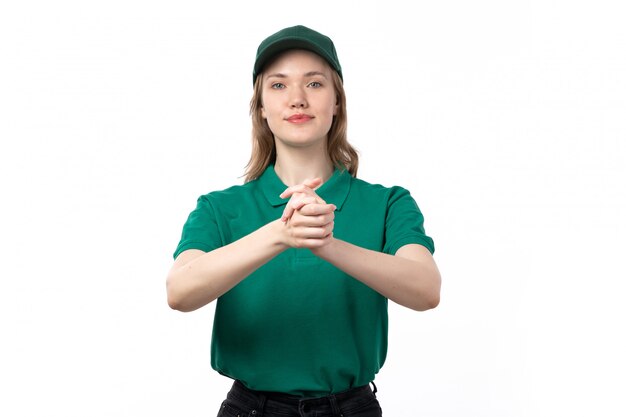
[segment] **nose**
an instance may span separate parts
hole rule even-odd
[[[305,92],[301,89],[300,88],[296,88],[291,90],[290,103],[290,107],[295,108],[304,108],[308,105]]]

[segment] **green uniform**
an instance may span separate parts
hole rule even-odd
[[[386,298],[307,250],[291,248],[276,256],[218,299],[214,319],[211,355],[211,366],[220,373],[243,382],[248,388],[264,391],[277,391],[306,397],[327,395],[370,383],[384,363],[387,350],[388,319]],[[422,244],[432,253],[434,249],[433,240],[424,233],[422,214],[408,191],[400,187],[387,188],[354,178],[346,171],[336,170],[331,178],[315,192],[328,203],[336,204],[334,237],[368,249],[393,254],[405,244]],[[199,249],[207,252],[235,241],[280,217],[287,201],[278,197],[287,188],[276,175],[273,166],[269,166],[259,179],[244,184],[202,196],[184,226],[181,240],[173,257],[188,249]]]

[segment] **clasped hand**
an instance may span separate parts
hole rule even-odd
[[[286,244],[291,247],[315,249],[327,245],[332,240],[334,224],[334,212],[337,207],[333,204],[328,204],[315,193],[314,189],[320,186],[322,181],[319,177],[311,180],[306,180],[301,184],[289,187],[279,196],[283,198],[290,198],[283,212],[281,220],[284,224],[283,230]]]

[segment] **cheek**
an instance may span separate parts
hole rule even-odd
[[[330,115],[334,116],[337,114],[339,106],[337,99],[334,95],[330,97],[329,96],[326,102],[326,107]]]
[[[336,102],[334,100],[330,102],[329,103],[328,107],[330,116],[333,117],[337,114],[339,106]]]
[[[277,117],[280,113],[280,112],[275,102],[271,100],[269,100],[262,103],[261,112],[262,117],[268,120]]]

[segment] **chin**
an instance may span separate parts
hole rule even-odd
[[[325,143],[325,138],[320,139],[302,138],[291,138],[287,139],[283,139],[279,141],[286,146],[290,147],[299,148],[305,148],[313,146],[318,144],[321,142]]]

